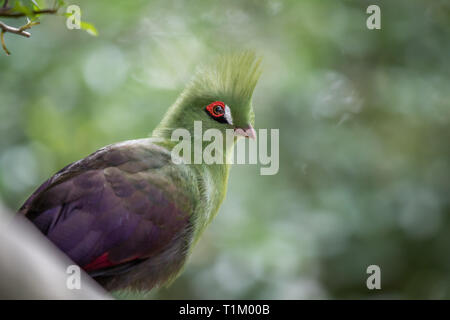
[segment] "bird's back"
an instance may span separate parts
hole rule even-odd
[[[141,139],[111,145],[101,149],[89,156],[64,168],[47,181],[25,202],[20,211],[40,229],[45,235],[74,261],[109,289],[125,287],[133,287],[139,289],[149,289],[158,284],[162,284],[178,273],[184,263],[194,233],[192,218],[198,204],[199,194],[195,172],[189,166],[172,164],[169,151],[155,144],[149,139]]]

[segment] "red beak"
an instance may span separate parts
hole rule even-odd
[[[236,128],[234,131],[235,135],[239,136],[248,137],[246,138],[256,139],[256,132],[252,126],[250,125],[246,126],[248,127],[242,128]]]

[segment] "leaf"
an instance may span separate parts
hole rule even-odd
[[[33,9],[35,10],[39,10],[46,7],[46,1],[44,0],[31,0],[31,1],[33,4]]]
[[[90,23],[82,21],[81,24],[81,29],[85,30],[88,33],[93,36],[98,36],[98,32],[96,28]]]
[[[37,4],[36,0],[32,0],[30,1],[34,4],[33,8],[41,9],[40,8],[40,7],[38,3]]]
[[[12,10],[18,12],[22,13],[29,17],[33,17],[34,16],[32,8],[25,5],[23,5],[21,1],[16,1]]]

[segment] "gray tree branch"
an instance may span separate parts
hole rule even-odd
[[[13,13],[12,8],[8,8],[4,7],[0,9],[0,17],[17,18],[24,17],[28,16],[25,13],[21,12],[14,12]],[[33,16],[41,14],[53,14],[57,13],[58,9],[43,9],[41,10],[34,10],[30,12],[34,15]]]
[[[1,28],[0,38],[1,44],[3,49],[7,55],[10,55],[10,51],[7,49],[4,37],[4,33],[10,33],[22,36],[29,38],[31,35],[30,33],[25,31],[35,25],[39,24],[39,22],[33,21],[28,21],[28,23],[21,27],[17,28],[10,26],[1,21],[0,22],[0,30]],[[8,7],[8,0],[5,0],[2,7],[0,9],[0,17],[13,18],[28,17],[26,13],[22,12],[16,12],[12,7]],[[29,14],[33,18],[38,15],[45,14],[56,14],[59,8],[49,9],[36,10],[32,10]]]
[[[81,270],[81,289],[68,289],[67,281],[70,274],[66,274],[68,266],[75,265],[68,257],[63,254],[30,223],[26,218],[8,212],[0,205],[0,299],[111,299],[110,295],[103,290],[97,283]]]
[[[12,27],[7,25],[1,21],[0,22],[0,27],[2,31],[2,32],[6,33],[6,32],[15,34],[20,35],[26,37],[30,37],[31,35],[30,33],[25,31],[29,27],[25,28],[24,27],[18,28]]]

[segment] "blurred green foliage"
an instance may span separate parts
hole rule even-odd
[[[197,65],[219,53],[242,48],[255,48],[264,58],[264,72],[254,95],[257,128],[280,128],[280,172],[273,176],[260,176],[258,166],[233,166],[227,198],[218,216],[199,243],[182,276],[168,289],[155,290],[149,298],[248,298],[252,299],[349,298],[450,298],[450,147],[450,2],[442,0],[362,1],[282,1],[278,0],[184,1],[100,1],[66,1],[81,6],[83,19],[92,22],[101,35],[95,39],[78,30],[66,30],[64,17],[42,16],[40,25],[32,28],[30,40],[7,33],[6,38],[12,56],[0,55],[0,199],[15,211],[38,185],[60,168],[110,143],[147,136],[179,93]],[[382,274],[382,290],[369,291],[366,287],[366,267],[373,264],[380,265]],[[372,3],[381,7],[382,30],[368,30],[366,9]]]

